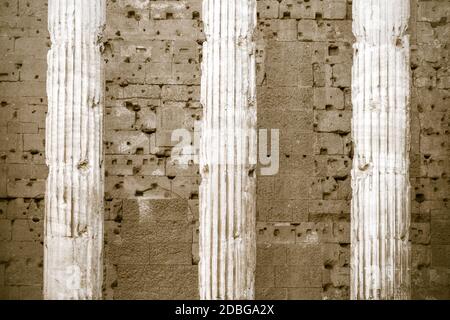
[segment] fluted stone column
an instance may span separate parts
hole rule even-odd
[[[351,224],[351,299],[408,299],[410,295],[410,253],[409,238],[410,212],[409,157],[410,142],[409,131],[409,103],[410,89],[409,40],[407,29],[410,13],[409,0],[353,0],[353,31],[356,37],[353,71],[352,89],[353,111],[353,136],[355,147],[352,177],[353,194]]]
[[[203,45],[202,84],[201,97],[204,109],[200,153],[200,167],[202,178],[200,193],[200,261],[199,269],[200,295],[201,299],[253,299],[256,246],[255,237],[255,188],[256,172],[255,168],[257,155],[256,142],[256,109],[255,44],[252,39],[256,21],[256,0],[203,0],[203,18],[206,41]]]
[[[48,110],[46,126],[46,156],[50,172],[47,180],[45,220],[44,279],[44,299],[101,299],[102,291],[103,203],[102,133],[103,129],[103,69],[100,49],[101,45],[101,34],[105,21],[105,0],[48,0],[48,22],[52,45],[48,55],[48,71],[47,80]]]

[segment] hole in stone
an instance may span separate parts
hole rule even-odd
[[[339,54],[339,50],[338,46],[331,45],[333,46],[329,46],[328,51],[329,56],[337,56]]]
[[[421,203],[425,201],[425,197],[424,194],[418,193],[415,198],[417,202]]]
[[[143,191],[136,190],[135,192],[135,196],[137,197],[141,197],[145,194],[144,193]]]

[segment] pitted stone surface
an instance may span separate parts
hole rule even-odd
[[[170,1],[108,0],[107,25],[103,39],[106,75],[105,130],[105,264],[104,297],[108,299],[147,299],[198,298],[197,264],[198,260],[198,188],[200,179],[197,165],[181,166],[171,159],[173,144],[170,132],[176,126],[194,131],[193,121],[203,116],[200,101],[200,79],[201,45],[204,40],[201,21],[201,0]],[[350,136],[351,100],[350,80],[352,58],[351,1],[292,1],[260,0],[258,4],[257,44],[258,124],[260,128],[280,128],[280,171],[276,176],[258,176],[256,299],[349,299],[350,219],[350,174],[353,152]],[[46,99],[46,56],[50,42],[47,29],[47,8],[45,0],[2,0],[0,4],[0,53],[2,57],[0,83],[0,298],[42,298],[42,237],[45,179],[47,175],[44,154]],[[449,2],[437,0],[427,1],[412,0],[410,25],[412,81],[411,157],[412,211],[412,298],[450,298],[448,279],[450,267],[449,213],[449,92],[448,59]]]

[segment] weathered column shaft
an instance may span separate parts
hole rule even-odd
[[[201,99],[204,108],[200,152],[200,167],[202,178],[200,193],[200,262],[199,270],[200,296],[203,299],[254,299],[254,278],[256,247],[255,234],[256,194],[256,110],[255,47],[253,40],[253,33],[256,22],[256,0],[203,0],[203,16],[206,41],[203,45],[202,82]]]
[[[351,233],[352,258],[351,265],[351,299],[407,299],[410,295],[410,258],[409,235],[410,213],[409,154],[410,143],[409,132],[409,104],[410,82],[409,53],[409,37],[406,32],[410,13],[409,0],[353,0],[353,31],[356,37],[354,57],[352,88],[353,114],[353,136],[355,147],[352,176],[353,198],[352,202]]]
[[[52,45],[48,55],[48,72],[47,79],[48,111],[46,123],[46,157],[49,168],[46,195],[45,225],[44,274],[44,299],[101,299],[103,271],[102,259],[103,237],[103,184],[102,151],[103,125],[103,64],[100,51],[101,43],[100,37],[105,21],[105,0],[50,0],[48,6],[48,22]]]

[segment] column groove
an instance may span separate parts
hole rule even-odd
[[[203,18],[206,40],[203,45],[201,100],[204,108],[200,149],[200,167],[202,178],[200,190],[200,247],[199,286],[201,299],[254,299],[254,278],[256,254],[255,225],[256,203],[256,115],[255,44],[253,40],[253,34],[256,23],[256,0],[203,0]]]

